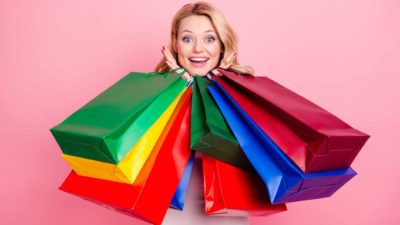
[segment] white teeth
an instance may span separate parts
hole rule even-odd
[[[204,62],[208,60],[208,58],[189,58],[189,60],[197,62]]]

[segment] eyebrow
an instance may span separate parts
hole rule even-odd
[[[182,33],[187,32],[192,33],[192,31],[186,29],[181,32]],[[208,30],[204,32],[207,33],[211,32],[215,33],[215,31],[213,30]]]

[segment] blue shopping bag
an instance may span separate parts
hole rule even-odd
[[[183,210],[184,205],[184,201],[186,197],[189,183],[192,169],[194,161],[194,158],[195,152],[192,152],[184,171],[178,186],[171,202],[170,207],[180,210]]]
[[[238,141],[246,156],[265,184],[272,204],[276,204],[297,201],[329,197],[353,177],[357,174],[352,168],[330,171],[311,173],[305,173],[298,168],[257,125],[239,106],[229,94],[215,81],[215,85],[209,87],[210,92],[217,104],[233,133]]]

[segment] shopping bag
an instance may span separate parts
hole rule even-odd
[[[119,182],[132,184],[134,182],[157,142],[163,142],[161,136],[162,132],[168,133],[169,131],[166,127],[168,120],[171,119],[173,111],[174,111],[182,95],[181,93],[160,117],[140,139],[135,145],[119,163],[115,164],[109,163],[63,154],[63,158],[67,161],[74,171],[79,175]]]
[[[271,205],[264,185],[258,176],[247,172],[220,161],[214,159],[203,154],[202,158],[204,187],[205,211],[206,215],[225,216],[263,216],[287,210],[285,204]]]
[[[195,153],[193,152],[192,152],[188,162],[186,165],[184,172],[181,178],[175,193],[171,202],[170,208],[171,207],[179,210],[183,210],[184,206],[184,202],[187,194],[191,173],[193,166]]]
[[[349,167],[356,156],[369,137],[368,135],[351,127],[341,120],[313,103],[266,77],[257,77],[240,74],[221,69],[222,77],[215,78],[235,100],[246,113],[259,125],[261,129],[273,139],[276,143],[296,164],[301,169],[305,172],[314,172],[345,168]]]
[[[241,146],[245,154],[265,184],[270,199],[272,204],[282,203],[328,197],[330,196],[353,177],[357,174],[350,168],[321,172],[309,173],[305,173],[296,166],[239,106],[232,97],[227,94],[222,87],[217,84],[214,86],[210,86],[209,89],[214,99],[221,110],[230,127]]]
[[[247,170],[252,171],[253,169],[242,151],[239,145],[226,123],[221,113],[208,92],[207,87],[212,82],[206,78],[195,76],[193,82],[193,89],[191,123],[191,149],[197,151],[201,152],[212,157],[230,164]]]
[[[190,156],[190,151],[189,147],[190,141],[189,137],[190,131],[190,111],[191,89],[184,96],[184,100],[180,109],[176,114],[174,121],[169,121],[168,125],[172,126],[163,143],[158,153],[152,151],[149,158],[154,158],[154,162],[152,167],[144,166],[145,171],[142,171],[133,185],[81,176],[72,171],[59,189],[94,202],[106,207],[116,210],[141,219],[154,224],[161,224],[185,168]]]
[[[187,82],[181,79],[179,75],[171,74],[174,71],[163,73],[130,73],[102,93],[70,116],[60,124],[51,129],[52,133],[64,154],[104,162],[115,164],[119,163],[146,132],[186,87]]]

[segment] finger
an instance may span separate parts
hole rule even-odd
[[[184,75],[181,76],[182,79],[187,80],[189,80],[193,78],[186,72],[185,71]]]
[[[221,73],[217,70],[219,69],[214,69],[210,72],[212,72],[212,74],[216,75],[220,75]]]
[[[236,54],[234,51],[233,53],[228,56],[227,59],[223,59],[221,62],[219,67],[224,68],[222,69],[227,69],[231,67],[233,65],[233,61],[235,60],[233,60]]]
[[[168,50],[164,49],[166,50],[163,50],[164,56],[165,56],[167,61],[168,61],[171,68],[174,69],[179,67],[177,63],[176,62],[175,58],[170,54]]]
[[[168,55],[172,57],[172,54],[168,48],[164,48],[164,52]]]
[[[166,62],[168,66],[172,69],[178,68],[178,67],[174,59],[170,59],[170,58],[166,56]]]
[[[166,49],[162,49],[162,53],[168,61],[169,59],[170,61],[170,56],[167,51]]]
[[[236,52],[232,52],[226,59],[225,61],[225,65],[231,63],[233,63],[233,61],[236,55]]]
[[[175,59],[172,54],[169,50],[170,49],[166,49],[165,47],[164,52],[164,53],[171,61],[173,59],[174,61]]]
[[[166,60],[167,65],[172,69],[174,69],[178,68],[178,66],[172,62],[168,60]]]
[[[224,61],[222,62],[221,63],[219,67],[225,69],[229,68],[230,66],[231,64],[232,66],[232,63],[228,63]]]
[[[230,68],[233,64],[233,62],[229,62],[231,63],[226,64],[224,69],[226,69]]]
[[[233,51],[233,52],[226,57],[226,61],[229,62],[233,61],[234,57],[236,56],[236,52]]]
[[[224,68],[226,67],[227,63],[228,63],[226,58],[225,58],[221,60],[219,67]]]
[[[172,69],[175,69],[171,67],[173,67],[173,65],[171,65],[171,64],[167,59],[166,63],[168,66],[169,67]]]

